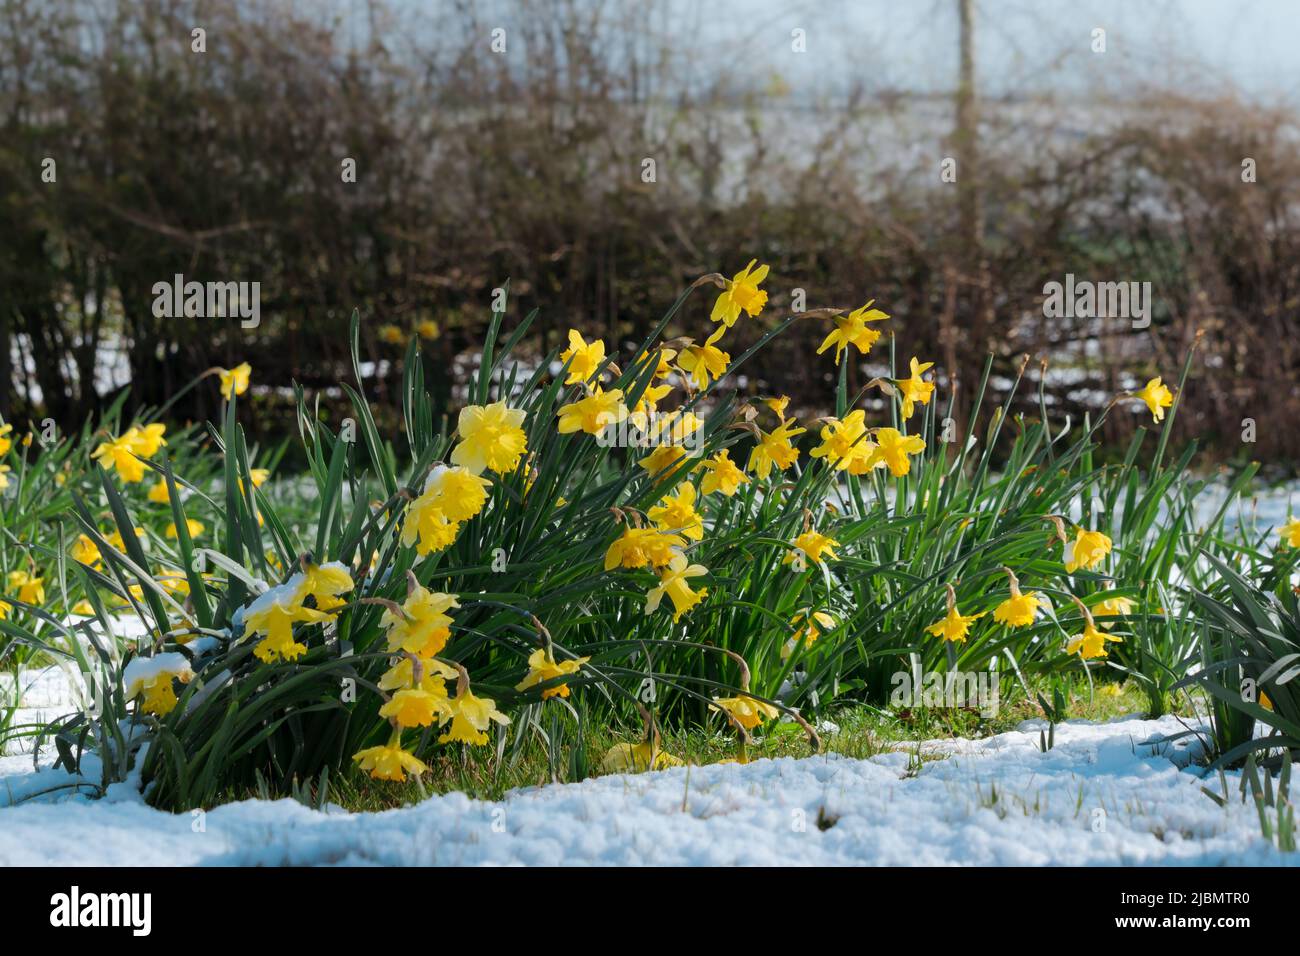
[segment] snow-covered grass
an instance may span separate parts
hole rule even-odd
[[[1207,782],[1172,762],[1158,739],[1185,730],[1174,717],[1151,721],[1130,718],[1102,724],[1071,722],[1057,726],[1055,748],[1043,754],[1035,724],[981,741],[951,740],[933,743],[949,757],[919,764],[905,751],[858,760],[832,754],[601,777],[577,783],[514,790],[498,802],[473,800],[458,792],[432,797],[413,806],[377,813],[319,812],[290,800],[248,800],[188,814],[164,814],[120,792],[105,799],[38,800],[0,809],[0,865],[246,865],[355,864],[888,865],[1295,864],[1296,855],[1280,853],[1261,837],[1254,807],[1231,799],[1223,809],[1200,790]],[[45,787],[56,775],[49,771],[0,779],[0,794]]]
[[[1220,789],[1219,778],[1203,779],[1189,766],[1198,753],[1197,722],[1168,717],[1153,722],[1129,717],[1101,723],[1073,721],[1057,725],[1053,750],[1041,752],[1038,720],[985,739],[949,738],[895,745],[891,751],[860,760],[835,754],[680,768],[635,775],[615,774],[576,783],[514,789],[495,802],[453,792],[385,812],[348,812],[332,804],[323,813],[290,800],[248,800],[176,815],[149,808],[131,783],[114,786],[102,800],[70,788],[71,776],[46,765],[33,772],[31,754],[0,757],[0,865],[546,864],[711,865],[923,864],[1056,865],[1182,864],[1287,865],[1299,862],[1295,854],[1282,854],[1261,837],[1255,807],[1236,798],[1237,774],[1226,775],[1233,799],[1221,808],[1201,788]],[[69,694],[61,672],[51,668],[29,679],[26,718],[58,708]],[[94,777],[94,757],[82,768]]]

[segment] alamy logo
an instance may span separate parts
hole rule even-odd
[[[78,886],[73,885],[69,893],[57,893],[51,897],[50,925],[54,927],[129,927],[137,937],[150,935],[151,929],[151,893],[81,893]]]
[[[1134,329],[1146,329],[1151,323],[1152,290],[1150,282],[1094,282],[1086,280],[1077,280],[1071,272],[1065,276],[1065,282],[1049,281],[1043,287],[1044,300],[1043,313],[1046,318],[1130,318]]]
[[[996,673],[963,671],[917,673],[898,671],[891,676],[890,706],[896,708],[956,709],[975,708],[983,717],[990,718],[997,715],[1000,702],[1000,691]]]
[[[176,274],[171,282],[161,281],[154,284],[152,291],[154,298],[152,310],[156,318],[215,318],[240,317],[242,329],[256,328],[260,323],[260,281],[199,282],[191,280],[187,282],[182,274]]]

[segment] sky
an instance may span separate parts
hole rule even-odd
[[[983,94],[1076,94],[1107,90],[1121,95],[1136,83],[1214,94],[1229,88],[1255,100],[1296,102],[1300,94],[1300,0],[975,0],[978,81]],[[737,87],[764,87],[776,73],[797,97],[833,94],[860,80],[867,90],[883,88],[922,93],[950,91],[957,71],[958,0],[566,0],[578,8],[604,2],[606,23],[625,18],[680,57],[680,67],[704,83],[720,72]],[[499,24],[507,29],[559,0],[478,0],[471,5],[484,27]],[[393,0],[403,31],[446,30],[450,0]],[[798,55],[790,48],[792,29],[805,30],[807,52]],[[1091,48],[1094,28],[1106,29],[1106,52],[1098,55]],[[365,0],[318,0],[363,14]]]

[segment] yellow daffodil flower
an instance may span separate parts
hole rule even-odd
[[[603,341],[597,339],[588,344],[577,330],[570,329],[568,333],[569,347],[560,353],[560,361],[569,363],[568,373],[565,381],[566,385],[586,384],[606,361],[606,347]]]
[[[757,726],[765,719],[773,719],[779,716],[780,711],[773,706],[751,697],[715,698],[711,704],[711,708],[727,714],[745,729],[750,730]]]
[[[875,465],[875,444],[867,436],[864,411],[860,409],[851,412],[842,420],[831,418],[820,430],[822,443],[810,451],[811,458],[825,458],[828,465],[840,471],[848,471],[854,474],[862,474]]]
[[[872,453],[871,464],[882,462],[887,465],[892,475],[896,477],[907,475],[910,470],[910,455],[922,454],[926,447],[924,440],[914,435],[904,435],[895,428],[884,427],[877,430],[875,438],[876,446]]]
[[[746,467],[761,480],[766,480],[774,464],[782,472],[798,460],[798,451],[792,443],[792,439],[807,430],[798,427],[792,419],[784,421],[769,433],[760,432],[761,437],[751,451]]]
[[[827,558],[837,560],[838,556],[833,549],[839,546],[839,542],[814,530],[808,530],[797,536],[792,543],[796,551],[787,551],[783,559],[783,564],[790,564],[798,560],[798,556],[802,555],[813,563],[820,564]]]
[[[145,466],[136,453],[137,446],[135,437],[128,434],[118,437],[111,437],[97,445],[91,456],[103,469],[115,469],[122,480],[128,483],[137,483],[144,479]]]
[[[812,647],[824,631],[831,630],[837,626],[835,619],[827,612],[819,611],[810,613],[810,609],[804,608],[791,618],[790,622],[797,630],[783,646],[780,657],[784,660],[788,659],[802,641],[807,649]]]
[[[678,484],[675,496],[665,495],[659,504],[648,510],[648,518],[662,530],[673,532],[695,541],[702,540],[704,535],[703,518],[695,508],[696,490],[690,482],[685,481]]]
[[[7,578],[8,591],[15,593],[20,601],[32,605],[40,605],[44,603],[46,595],[42,578],[21,570],[9,571]]]
[[[660,583],[647,592],[645,610],[646,614],[653,613],[659,606],[665,594],[672,601],[674,608],[673,620],[676,622],[707,596],[707,589],[692,590],[689,584],[689,579],[707,574],[707,569],[701,565],[688,563],[685,554],[679,552],[674,554],[667,568],[659,570]]]
[[[1079,569],[1091,569],[1098,565],[1112,549],[1112,540],[1104,534],[1078,527],[1076,540],[1067,544],[1064,556],[1066,573],[1073,573]]]
[[[205,531],[205,525],[194,519],[186,519],[186,525],[189,536],[193,538],[201,534]],[[178,534],[177,525],[173,522],[168,525],[165,534],[167,538],[174,539],[178,539]]]
[[[748,477],[730,460],[729,450],[723,449],[699,465],[706,473],[701,482],[700,491],[703,496],[719,491],[726,497],[734,496],[740,485],[749,483]]]
[[[911,374],[909,378],[898,380],[897,384],[902,396],[902,417],[904,421],[908,420],[912,417],[915,404],[928,404],[936,387],[934,383],[925,381],[921,376],[926,371],[933,367],[933,363],[919,363],[914,356],[910,361],[910,370]]]
[[[544,648],[539,648],[532,653],[528,660],[529,671],[523,680],[514,689],[521,692],[539,684],[562,676],[576,674],[582,665],[590,661],[589,656],[557,662],[549,656]],[[570,693],[567,683],[562,683],[546,689],[542,693],[542,701],[556,696],[567,698]]]
[[[756,258],[726,283],[726,287],[716,299],[710,315],[710,321],[722,323],[709,338],[709,345],[718,340],[724,332],[735,324],[743,311],[752,318],[758,316],[766,304],[769,295],[758,287],[767,277],[769,270],[767,264],[755,268]]]
[[[1300,547],[1300,518],[1291,518],[1280,530],[1281,537],[1290,547]]]
[[[244,362],[231,369],[218,369],[220,393],[226,401],[230,401],[234,396],[245,394],[250,384],[251,366],[248,362]]]
[[[451,726],[447,732],[439,736],[438,741],[444,743],[456,741],[478,746],[485,745],[490,741],[486,732],[492,720],[502,725],[510,723],[509,717],[497,710],[493,699],[476,697],[468,690],[468,681],[463,681],[455,696],[447,703],[451,713]]]
[[[680,369],[694,385],[696,389],[702,390],[708,387],[709,383],[722,377],[731,362],[731,356],[708,342],[703,346],[695,345],[687,345],[677,353],[677,364]]]
[[[91,567],[97,567],[102,558],[100,551],[96,543],[88,535],[80,534],[69,552],[75,561]]]
[[[655,528],[636,528],[628,527],[607,549],[604,561],[604,570],[609,571],[618,567],[630,568],[659,567],[669,564],[675,552],[686,544],[684,537]]]
[[[404,617],[386,609],[381,618],[381,624],[387,631],[387,650],[391,653],[403,651],[421,658],[430,658],[441,652],[449,641],[452,618],[445,612],[460,607],[455,595],[433,591],[418,585],[408,595],[401,607]]]
[[[486,469],[501,474],[513,472],[526,451],[526,434],[522,427],[526,417],[525,410],[509,408],[504,400],[484,406],[468,406],[461,410],[458,421],[459,443],[453,451],[451,458],[452,464],[465,467],[476,476]]]
[[[593,435],[599,434],[608,427],[623,421],[627,418],[628,410],[622,401],[623,394],[621,389],[614,389],[607,392],[597,385],[590,394],[578,401],[561,407],[557,413],[559,418],[558,429],[561,435],[580,431]]]
[[[417,758],[397,745],[391,743],[361,750],[353,756],[353,760],[358,762],[362,770],[368,772],[372,778],[401,782],[405,782],[407,772],[417,775],[427,772],[429,767]]]
[[[870,328],[866,323],[886,320],[890,317],[882,311],[871,308],[875,300],[845,315],[833,317],[835,328],[829,333],[817,351],[818,355],[835,345],[835,363],[839,366],[842,353],[849,345],[853,345],[864,355],[868,354],[881,335],[880,331]]]
[[[1170,407],[1173,403],[1173,396],[1169,388],[1162,383],[1161,377],[1157,376],[1148,381],[1142,390],[1138,391],[1135,396],[1146,404],[1153,417],[1153,421],[1158,423],[1163,420],[1166,408]]]
[[[1020,591],[1018,580],[1010,569],[1006,569],[1010,579],[1010,596],[996,607],[993,613],[994,620],[1011,628],[1023,627],[1032,624],[1039,608],[1046,605],[1047,601],[1035,592],[1024,594]]]
[[[140,706],[144,710],[159,716],[164,716],[172,711],[179,702],[174,690],[173,680],[188,683],[194,676],[188,659],[180,653],[169,652],[147,657],[137,657],[128,663],[123,672],[124,693],[127,700],[141,698]]]

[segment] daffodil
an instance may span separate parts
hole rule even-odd
[[[390,609],[381,616],[381,624],[387,631],[387,649],[391,654],[401,651],[423,658],[430,658],[441,652],[449,641],[452,619],[447,612],[460,606],[454,595],[440,592],[434,592],[418,585],[409,591],[399,614]]]
[[[403,345],[406,341],[406,333],[399,327],[393,324],[385,324],[378,329],[378,336],[381,341],[390,345]]]
[[[187,533],[191,539],[201,534],[205,531],[205,525],[197,520],[186,518]],[[168,525],[165,534],[169,539],[178,539],[178,534],[177,525],[173,522]]]
[[[584,657],[556,662],[543,647],[532,652],[528,660],[529,671],[523,680],[514,689],[521,692],[539,684],[562,676],[576,674],[582,665],[589,661],[590,657]],[[566,682],[545,689],[542,693],[542,701],[556,696],[567,698],[570,692]]]
[[[270,589],[258,597],[245,609],[244,622],[246,633],[253,636],[264,635],[254,648],[254,656],[268,664],[277,660],[291,661],[306,653],[306,646],[294,640],[292,628],[295,623],[318,623],[329,619],[329,615],[318,610],[305,608],[298,598],[298,589],[302,579],[296,574],[288,582]]]
[[[1083,632],[1071,638],[1067,646],[1067,653],[1072,655],[1078,653],[1086,660],[1107,656],[1106,642],[1120,642],[1121,638],[1116,637],[1097,629],[1091,621],[1085,625]]]
[[[354,589],[354,582],[348,567],[342,563],[335,561],[323,565],[307,564],[298,583],[296,597],[299,603],[305,601],[309,596],[313,598],[318,610],[329,612],[335,610],[344,604],[340,596]]]
[[[607,428],[626,419],[628,411],[622,400],[623,394],[621,389],[614,389],[607,392],[597,385],[590,394],[578,401],[561,407],[557,413],[559,418],[558,429],[560,433],[565,434],[581,431],[593,435],[599,434]]]
[[[243,395],[249,387],[251,371],[251,365],[245,362],[231,369],[218,369],[220,392],[224,399],[228,401],[236,395]]]
[[[1111,616],[1127,616],[1138,603],[1128,597],[1116,596],[1103,599],[1095,605],[1095,610],[1103,614]]]
[[[700,484],[700,494],[707,495],[719,490],[726,497],[734,496],[740,485],[749,483],[748,477],[731,461],[729,451],[725,449],[718,452],[711,458],[704,461],[699,467],[706,472]]]
[[[1073,573],[1079,569],[1090,569],[1098,565],[1112,549],[1112,540],[1103,533],[1078,527],[1075,541],[1066,544],[1064,560],[1067,573]]]
[[[814,530],[810,529],[797,536],[792,543],[795,550],[787,552],[783,559],[783,564],[790,564],[803,557],[816,564],[820,564],[827,558],[834,560],[839,558],[833,549],[839,546],[839,542]]]
[[[416,324],[415,330],[421,339],[431,340],[436,339],[440,334],[440,328],[438,323],[432,319],[423,319]]]
[[[1152,414],[1154,422],[1158,423],[1163,420],[1166,408],[1170,407],[1173,403],[1173,396],[1169,388],[1162,383],[1161,377],[1157,376],[1148,381],[1142,390],[1138,391],[1135,396],[1144,402]]]
[[[626,743],[615,744],[603,756],[600,767],[601,771],[606,773],[621,772],[644,772],[648,770],[660,770],[683,765],[683,760],[665,751],[660,750],[649,742],[644,741],[636,744]]]
[[[71,557],[80,563],[94,568],[100,563],[102,556],[96,542],[85,534],[80,534],[70,550]]]
[[[9,474],[11,470],[8,465],[0,464],[0,491],[6,490],[10,484]]]
[[[447,691],[441,679],[435,678],[428,682],[429,686],[401,689],[380,708],[379,715],[391,720],[402,728],[431,726],[437,718],[441,722],[452,717]]]
[[[149,458],[156,454],[159,449],[167,444],[163,437],[167,426],[159,422],[142,427],[132,426],[123,437],[130,445],[135,454],[143,458]]]
[[[568,333],[569,347],[560,353],[560,361],[569,363],[565,385],[583,384],[589,381],[606,361],[606,348],[603,341],[597,340],[587,343],[577,330],[570,329]]]
[[[0,620],[6,619],[13,609],[12,604],[3,600],[0,600]],[[74,613],[78,613],[74,607]]]
[[[831,418],[820,430],[821,444],[811,450],[810,455],[814,458],[824,458],[828,465],[838,470],[858,474],[863,473],[875,463],[874,453],[876,446],[867,436],[864,411],[860,409],[851,412],[842,420]]]
[[[705,389],[711,381],[721,378],[731,361],[730,355],[708,342],[704,345],[687,345],[677,353],[677,365],[697,389]]]
[[[761,480],[766,480],[774,464],[782,472],[797,461],[799,452],[792,443],[792,439],[807,430],[799,426],[791,419],[780,423],[778,427],[769,432],[760,432],[760,437],[751,451],[746,467]]]
[[[449,519],[438,503],[436,497],[422,495],[409,505],[403,518],[401,541],[405,547],[415,546],[418,554],[422,556],[444,549],[456,540],[460,524]]]
[[[915,435],[903,435],[899,430],[889,427],[883,427],[877,430],[875,438],[876,446],[872,453],[871,463],[883,462],[889,469],[893,476],[900,477],[908,474],[910,470],[910,456],[922,453],[926,447],[924,440]]]
[[[801,642],[807,648],[811,648],[824,631],[834,629],[838,624],[829,613],[823,611],[811,612],[807,607],[793,615],[789,623],[796,627],[796,631],[782,648],[781,655],[782,660],[788,659]]]
[[[1300,547],[1300,518],[1291,518],[1280,530],[1281,537],[1290,547]]]
[[[743,311],[752,318],[758,316],[767,302],[768,293],[758,288],[768,275],[769,268],[766,264],[754,268],[757,262],[756,258],[731,279],[725,281],[725,288],[715,301],[710,317],[710,321],[722,323],[707,341],[711,344],[719,339],[724,332],[735,324]]]
[[[418,501],[433,504],[451,522],[462,522],[477,516],[486,504],[491,483],[470,468],[460,467],[448,467],[437,465],[431,470]]]
[[[188,683],[194,676],[190,663],[184,655],[174,652],[167,652],[148,657],[136,657],[129,662],[123,672],[124,696],[129,700],[139,697],[141,709],[159,716],[164,716],[172,711],[178,702],[173,682]]]
[[[657,446],[647,455],[638,461],[638,465],[646,471],[649,476],[653,477],[676,466],[692,455],[681,445],[664,444]]]
[[[659,606],[665,594],[670,599],[674,607],[673,621],[676,622],[707,596],[707,589],[702,588],[697,591],[690,588],[689,579],[707,574],[707,568],[697,564],[689,564],[684,552],[674,554],[667,567],[658,571],[660,583],[647,592],[645,610],[646,614],[653,613]]]
[[[648,510],[648,517],[660,529],[680,534],[687,538],[697,541],[702,540],[704,534],[703,519],[695,507],[696,497],[696,490],[690,482],[684,481],[677,486],[675,495],[665,495],[658,504]]]
[[[509,408],[504,400],[484,406],[467,406],[461,410],[458,421],[459,443],[452,453],[451,462],[466,467],[474,474],[480,474],[486,469],[502,475],[514,471],[526,450],[526,435],[522,427],[526,417],[525,410]]]
[[[168,504],[170,500],[167,484],[164,480],[160,480],[151,486],[147,496],[147,500],[153,503],[164,504]]]
[[[103,469],[115,469],[122,480],[128,484],[143,481],[145,466],[136,453],[137,445],[135,437],[128,433],[119,437],[111,437],[97,445],[91,455]]]
[[[748,696],[740,696],[725,698],[714,698],[710,706],[714,709],[727,714],[746,730],[750,730],[757,726],[765,719],[773,719],[779,716],[779,710],[773,706]]]
[[[842,353],[849,345],[853,345],[864,355],[868,354],[881,335],[880,331],[870,328],[866,323],[882,321],[890,317],[881,310],[871,308],[873,300],[862,307],[844,315],[834,317],[835,328],[829,333],[816,353],[821,354],[833,345],[835,346],[835,362],[839,365]]]
[[[0,425],[0,456],[6,455],[12,446],[12,440],[10,436],[12,432],[12,424],[4,423]]]
[[[920,363],[914,356],[910,361],[910,378],[898,380],[897,384],[902,396],[902,417],[905,422],[912,417],[915,404],[928,404],[935,389],[935,383],[925,381],[922,377],[923,373],[933,367],[933,363]]]
[[[22,570],[13,570],[8,573],[7,578],[8,591],[15,593],[19,600],[30,605],[42,605],[45,600],[45,593],[43,578]]]
[[[489,741],[487,733],[491,720],[503,725],[510,723],[509,717],[497,710],[493,698],[478,698],[470,692],[467,679],[462,681],[456,695],[448,701],[451,725],[448,731],[438,737],[440,743],[457,741],[473,745],[486,745]]]
[[[427,772],[429,768],[420,760],[394,743],[362,749],[353,756],[353,760],[358,762],[362,770],[368,772],[372,778],[401,782],[405,782],[407,772],[417,775]]]
[[[1007,568],[1006,571],[1010,579],[1010,596],[996,607],[993,613],[994,620],[1011,628],[1023,627],[1032,624],[1039,608],[1046,605],[1046,600],[1036,593],[1022,594],[1017,577]]]
[[[634,528],[628,527],[607,549],[603,568],[608,571],[618,567],[630,568],[659,567],[669,564],[675,552],[686,544],[684,537],[655,528]]]
[[[966,640],[971,622],[983,616],[984,612],[967,616],[959,613],[956,606],[955,593],[951,585],[946,585],[947,593],[947,614],[943,619],[926,628],[927,632],[935,636],[940,636],[947,642],[962,642]]]
[[[413,688],[419,688],[435,693],[446,693],[445,681],[459,677],[457,669],[434,657],[421,658],[417,659],[410,655],[404,655],[387,671],[381,677],[377,685],[382,691],[390,691]],[[417,663],[419,680],[417,681]]]

